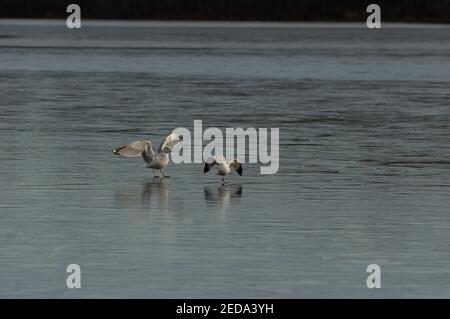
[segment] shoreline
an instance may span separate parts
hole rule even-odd
[[[122,19],[95,19],[83,18],[83,25],[92,26],[116,26],[118,25],[134,27],[144,26],[165,27],[206,27],[210,26],[228,28],[250,27],[255,28],[263,27],[280,28],[297,28],[301,27],[308,28],[328,28],[332,27],[339,28],[353,28],[366,27],[365,21],[273,21],[239,20],[164,20]],[[65,22],[67,18],[0,18],[0,25],[58,25]],[[411,22],[385,21],[381,23],[383,28],[417,28],[422,27],[427,28],[444,27],[442,28],[450,27],[450,23]]]

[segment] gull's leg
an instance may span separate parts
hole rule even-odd
[[[164,174],[164,173],[162,169],[160,171],[164,178],[168,178],[171,176]]]
[[[153,176],[154,174],[153,178],[159,178],[159,176],[155,174],[155,169],[153,169]]]
[[[221,177],[222,185],[226,184],[225,183],[225,178],[223,177]]]

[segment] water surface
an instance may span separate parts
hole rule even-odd
[[[138,297],[279,298],[332,297],[449,297],[450,157],[449,140],[450,26],[386,25],[380,30],[367,30],[363,24],[172,23],[154,22],[85,22],[81,30],[68,30],[62,21],[0,20],[0,227],[0,297]],[[192,128],[194,119],[202,119],[204,127],[280,127],[280,169],[277,175],[260,175],[258,164],[244,165],[244,176],[233,175],[224,188],[213,174],[202,175],[202,164],[169,165],[170,180],[154,181],[140,159],[123,159],[112,156],[111,148],[140,138],[150,139],[156,144],[175,127]],[[375,262],[382,267],[382,290],[369,290],[366,286],[366,266]],[[82,288],[70,290],[65,286],[67,264],[78,263],[82,270]]]

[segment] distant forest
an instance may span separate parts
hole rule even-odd
[[[164,20],[234,20],[257,21],[364,21],[368,15],[365,10],[368,4],[375,3],[381,6],[382,16],[382,21],[450,23],[450,0],[373,0],[369,1],[345,0],[120,0],[0,0],[0,18],[66,18],[66,6],[71,3],[75,3],[81,6],[82,17],[90,19],[141,19]]]

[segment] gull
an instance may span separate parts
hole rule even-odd
[[[234,161],[230,163],[222,156],[222,155],[214,157],[210,157],[205,164],[203,173],[210,171],[213,166],[216,165],[218,166],[218,173],[221,177],[222,183],[223,185],[225,182],[225,176],[229,175],[231,171],[231,170],[235,170],[241,177],[242,175],[243,170],[242,169],[242,165],[239,161],[235,159]]]
[[[128,157],[135,157],[142,156],[146,163],[146,167],[153,169],[154,178],[158,178],[160,176],[155,175],[155,169],[160,171],[163,177],[170,177],[163,172],[163,170],[169,163],[169,155],[172,151],[174,146],[179,143],[183,142],[183,135],[172,133],[165,138],[161,144],[158,149],[158,153],[154,152],[151,141],[147,140],[141,140],[132,142],[126,145],[121,146],[113,150],[113,154]]]

